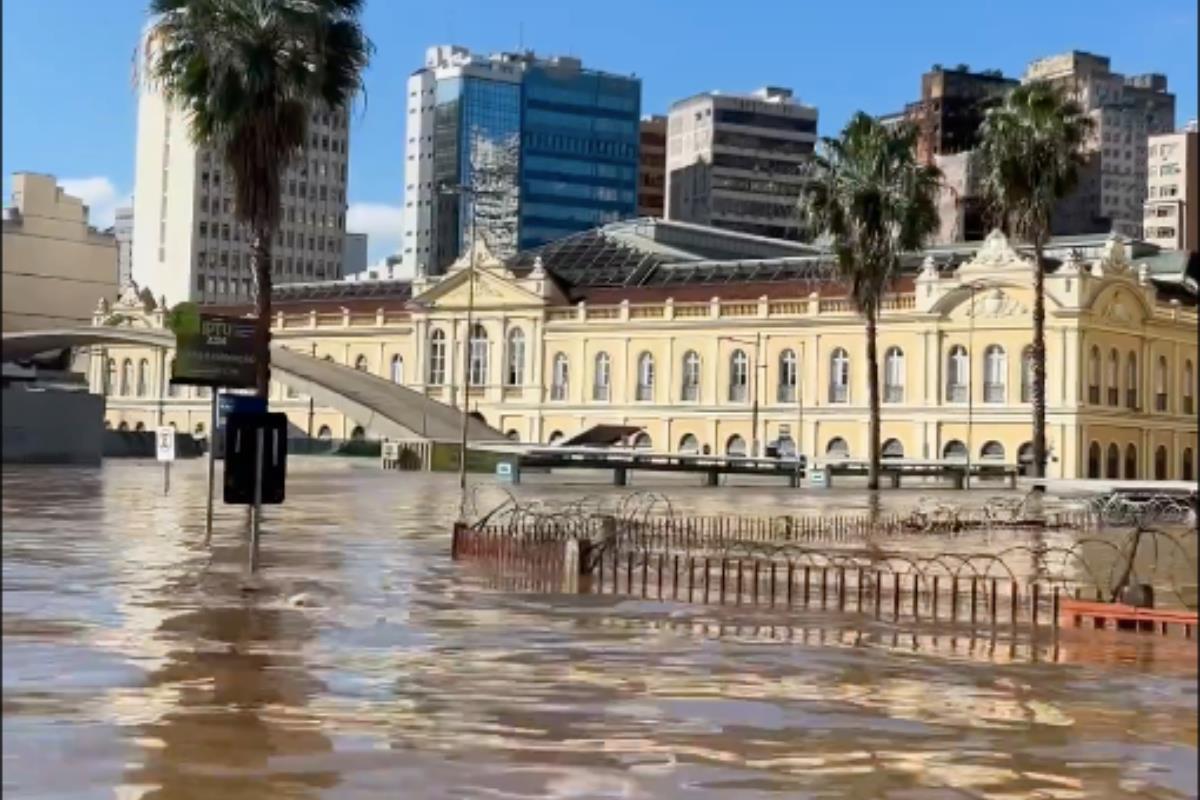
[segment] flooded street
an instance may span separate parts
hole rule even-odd
[[[380,472],[372,462],[299,458],[289,464],[288,503],[265,512],[261,589],[243,593],[247,512],[218,504],[212,548],[204,547],[204,462],[178,462],[163,498],[161,468],[151,462],[108,462],[101,470],[5,467],[3,482],[4,796],[16,798],[655,798],[1180,798],[1197,796],[1196,645],[1181,638],[1063,630],[1058,652],[1029,642],[949,641],[827,612],[752,612],[597,595],[529,594],[506,589],[449,558],[448,532],[458,501],[455,475]],[[866,505],[862,494],[798,492],[775,485],[705,490],[682,482],[665,491],[688,513],[782,513],[826,503],[840,514]],[[614,489],[530,480],[520,495],[562,501]],[[927,491],[885,492],[892,508],[909,508]],[[493,486],[479,493],[482,508],[504,496]]]

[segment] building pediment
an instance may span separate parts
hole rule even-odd
[[[1098,294],[1092,304],[1091,310],[1095,319],[1119,326],[1140,327],[1150,313],[1141,294],[1137,289],[1129,287],[1113,287]]]
[[[473,288],[473,306],[477,310],[496,310],[541,307],[547,304],[547,299],[533,290],[537,287],[523,285],[530,282],[516,278],[508,271],[488,268],[478,268],[474,270],[462,269],[452,272],[413,299],[412,304],[425,309],[458,311],[467,309],[472,303],[471,293]],[[474,279],[472,288],[470,279],[473,274]]]
[[[1015,272],[1027,273],[1032,271],[1033,264],[1014,249],[1007,237],[1002,231],[996,229],[989,234],[971,259],[956,270],[959,277],[965,279],[981,275],[994,276],[998,273]]]

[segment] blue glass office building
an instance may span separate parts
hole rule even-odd
[[[577,61],[562,59],[534,62],[528,66],[522,86],[522,139],[520,173],[521,199],[520,248],[533,247],[581,230],[636,215],[641,80],[580,69]]]
[[[406,175],[410,210],[405,223],[406,254],[413,258],[418,271],[440,272],[468,248],[473,217],[478,223],[477,232],[493,252],[502,256],[636,214],[641,80],[583,69],[579,61],[571,58],[538,59],[528,53],[475,57],[463,48],[434,48],[430,62],[410,80],[408,165]],[[439,188],[460,185],[474,186],[476,195],[454,195]]]

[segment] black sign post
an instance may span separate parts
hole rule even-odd
[[[252,509],[249,571],[254,574],[258,566],[260,518],[262,504],[278,504],[284,501],[285,492],[287,445],[287,416],[281,413],[234,412],[226,418],[225,448],[224,501],[229,504],[250,505]]]

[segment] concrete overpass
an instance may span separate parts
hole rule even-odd
[[[312,397],[316,403],[336,409],[376,435],[397,439],[457,440],[461,434],[461,411],[429,398],[424,394],[352,368],[287,349],[277,342],[271,342],[272,379]],[[136,345],[170,349],[175,343],[173,333],[163,330],[98,326],[4,333],[0,353],[5,362],[27,359],[44,352],[92,345]],[[502,433],[472,417],[468,425],[468,439],[475,442],[504,440]]]

